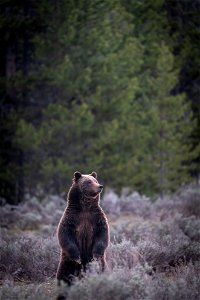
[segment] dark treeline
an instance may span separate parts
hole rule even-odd
[[[25,191],[34,194],[38,190],[57,193],[63,191],[71,181],[72,173],[76,170],[87,173],[93,170],[98,171],[103,182],[119,190],[125,185],[150,195],[172,191],[182,184],[196,180],[199,175],[200,151],[199,139],[200,125],[200,2],[184,0],[129,0],[125,1],[115,0],[48,0],[36,1],[32,0],[20,1],[8,0],[0,2],[0,117],[0,195],[10,203],[15,204],[23,200]]]

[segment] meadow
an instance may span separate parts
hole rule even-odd
[[[109,268],[105,273],[101,273],[97,262],[92,262],[81,280],[76,280],[70,288],[64,285],[57,287],[55,276],[59,258],[59,247],[56,235],[56,228],[66,204],[64,197],[50,195],[42,198],[26,196],[26,201],[17,206],[5,204],[1,207],[0,216],[1,221],[0,266],[0,291],[2,300],[13,299],[56,299],[59,295],[71,300],[87,299],[106,300],[122,300],[129,299],[146,300],[177,299],[186,300],[200,299],[200,192],[199,187],[191,185],[181,189],[171,196],[167,196],[153,200],[127,189],[123,189],[121,194],[117,195],[113,190],[107,189],[101,199],[101,204],[108,217],[110,228],[110,244],[107,250],[107,260]],[[61,297],[57,299],[65,299]]]
[[[200,0],[135,0],[131,1],[111,0],[63,0],[21,1],[5,0],[0,2],[0,219],[0,300],[36,299],[101,300],[195,300],[200,299],[200,89],[200,29],[199,25]],[[110,227],[110,242],[107,252],[108,271],[101,273],[97,262],[93,261],[81,280],[76,280],[70,288],[64,285],[58,288],[55,277],[60,253],[56,230],[66,204],[65,195],[61,193],[70,184],[74,170],[89,171],[95,170],[100,176],[100,183],[110,188],[105,189],[101,197],[101,204],[108,218]]]

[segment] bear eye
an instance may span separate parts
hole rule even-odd
[[[90,184],[93,182],[90,180],[87,182]]]

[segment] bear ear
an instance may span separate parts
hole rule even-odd
[[[97,173],[93,171],[91,174],[91,176],[93,176],[96,180],[97,178]]]
[[[78,181],[78,179],[82,176],[80,172],[78,171],[77,170],[74,174],[74,179],[73,177],[74,182]]]

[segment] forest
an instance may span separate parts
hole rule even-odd
[[[200,0],[40,0],[0,0],[0,217],[1,221],[0,242],[0,296],[1,300],[14,299],[40,299],[135,300],[200,300],[200,93]],[[55,277],[60,251],[55,231],[66,204],[66,194],[70,186],[75,170],[87,175],[96,170],[100,184],[104,185],[100,203],[107,215],[110,226],[110,244],[107,251],[108,271],[102,274],[96,261],[92,263],[81,281],[77,280],[72,287],[57,287]]]
[[[200,146],[199,142],[200,122],[200,61],[199,56],[200,42],[199,21],[200,5],[198,0],[191,1],[185,0],[130,1],[110,0],[83,0],[77,1],[71,0],[13,1],[1,1],[0,12],[0,90],[1,100],[0,113],[1,117],[0,162],[0,196],[12,205],[23,201],[26,193],[34,195],[50,193],[61,193],[69,186],[73,172],[77,170],[86,173],[96,169],[105,185],[112,187],[119,192],[124,185],[150,196],[173,192],[180,186],[199,179]]]

